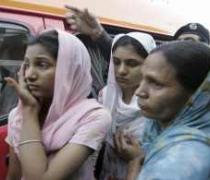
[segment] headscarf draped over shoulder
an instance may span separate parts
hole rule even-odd
[[[115,133],[116,129],[120,127],[123,128],[128,128],[130,133],[134,134],[138,137],[142,136],[143,131],[144,127],[144,121],[141,116],[137,101],[137,96],[133,95],[132,99],[130,103],[131,104],[125,104],[122,99],[122,94],[121,90],[116,81],[114,70],[114,67],[112,55],[113,52],[111,52],[111,56],[109,68],[107,85],[102,91],[102,96],[101,100],[104,106],[108,108],[111,111],[112,115],[112,127],[107,137],[107,141],[111,144],[113,143],[112,140],[113,133]],[[135,39],[138,43],[142,45],[146,52],[149,54],[151,50],[153,50],[156,46],[156,45],[155,41],[151,35],[145,33],[137,32],[133,32],[125,34],[120,34],[116,35],[114,39],[112,44],[112,48],[119,39],[125,36],[131,37],[131,38]],[[129,128],[127,127],[130,126]]]
[[[89,55],[87,50],[80,40],[74,36],[69,33],[60,30],[56,30],[58,34],[58,41],[59,45],[57,61],[56,66],[55,81],[54,86],[54,93],[52,103],[50,107],[42,129],[42,140],[46,150],[51,151],[57,150],[64,146],[65,144],[69,142],[81,123],[82,122],[87,122],[91,121],[90,117],[89,115],[96,109],[103,108],[94,100],[86,99],[91,90],[91,86],[92,80],[90,72],[91,67],[91,63]],[[18,147],[20,136],[20,132],[22,124],[22,116],[20,102],[19,105],[10,113],[9,118],[9,123],[8,127],[9,135],[9,140],[12,144],[17,154],[19,152]]]
[[[163,130],[160,126],[157,121],[153,120],[147,121],[146,130],[144,136],[143,142],[143,146],[146,152],[145,162],[139,176],[138,180],[157,179],[177,179],[193,180],[202,179],[209,179],[210,175],[210,160],[209,162],[210,156],[210,71],[202,84],[197,90],[187,103],[185,107],[172,122],[169,127]]]

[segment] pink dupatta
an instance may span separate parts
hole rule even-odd
[[[74,36],[66,32],[57,30],[58,35],[59,47],[57,61],[55,79],[54,96],[49,111],[42,129],[42,140],[44,145],[47,152],[57,150],[61,148],[70,141],[75,132],[78,128],[82,121],[91,121],[90,117],[90,113],[94,112],[95,109],[102,108],[95,100],[86,99],[91,90],[91,86],[92,80],[90,72],[91,67],[91,63],[89,55],[87,50],[83,44]],[[18,154],[18,146],[21,127],[22,123],[21,106],[19,105],[14,109],[13,109],[9,116],[9,121],[8,132],[9,130],[8,140],[14,148],[16,153]]]

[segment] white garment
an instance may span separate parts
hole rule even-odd
[[[100,180],[105,180],[113,178],[118,179],[125,179],[127,172],[127,162],[121,159],[115,152],[113,148],[113,136],[118,128],[119,129],[125,131],[137,138],[141,143],[144,130],[145,118],[141,116],[137,101],[137,96],[133,95],[130,104],[125,104],[122,99],[122,92],[115,79],[114,67],[113,62],[112,55],[111,53],[111,57],[109,69],[107,86],[103,89],[99,95],[99,101],[107,108],[111,111],[112,117],[112,125],[108,133],[106,138],[104,154],[101,173],[100,174]],[[133,38],[139,42],[145,49],[148,53],[156,47],[154,39],[149,35],[144,33],[136,32],[131,32],[133,33],[123,34],[117,35],[114,39],[112,46],[123,36],[129,36]]]
[[[109,130],[109,134],[107,137],[107,141],[112,144],[112,137],[114,132],[115,134],[116,129],[120,127],[125,129],[128,125],[129,123],[133,122],[132,124],[134,123],[134,127],[133,128],[137,130],[138,129],[136,125],[138,124],[141,128],[142,131],[143,125],[140,123],[143,123],[142,118],[139,112],[140,112],[137,102],[137,98],[134,94],[131,101],[129,104],[125,104],[122,99],[122,93],[120,88],[117,83],[115,78],[114,67],[113,63],[112,54],[111,55],[111,56],[109,68],[107,85],[102,91],[102,95],[101,100],[102,104],[110,110],[112,114],[112,127],[110,132]],[[130,32],[132,33],[124,34],[120,34],[116,36],[115,37],[112,44],[112,49],[114,45],[121,37],[125,36],[128,36],[135,39],[136,40],[141,44],[148,53],[156,47],[156,45],[155,41],[151,35],[145,33],[137,32]],[[133,121],[137,121],[137,123],[135,123]],[[130,126],[130,130],[132,129]]]

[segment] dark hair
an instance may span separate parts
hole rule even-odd
[[[210,69],[210,51],[209,47],[203,44],[198,42],[184,41],[175,41],[161,46],[153,50],[151,53],[162,52],[165,57],[167,62],[171,64],[175,69],[177,76],[177,78],[181,85],[186,89],[191,91],[195,91],[201,84],[207,75],[207,74]]]
[[[58,34],[57,32],[53,30],[54,31],[50,31],[46,32],[34,37],[30,37],[28,38],[28,42],[27,44],[28,46],[33,45],[38,43],[44,46],[47,50],[52,56],[55,59],[57,59],[58,51],[58,45],[59,47],[58,40]]]
[[[142,44],[135,39],[129,36],[125,35],[126,36],[121,37],[114,45],[112,49],[112,53],[113,52],[119,47],[121,47],[125,46],[130,45],[135,49],[136,53],[140,55],[142,58],[146,58],[148,56],[148,52],[145,49]]]

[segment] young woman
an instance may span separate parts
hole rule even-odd
[[[118,131],[123,130],[131,134],[136,137],[141,137],[144,127],[144,123],[141,119],[137,102],[137,98],[134,93],[138,86],[140,81],[141,77],[140,69],[144,61],[148,54],[155,46],[155,42],[153,38],[149,35],[144,33],[136,32],[125,34],[121,34],[115,37],[112,47],[112,52],[109,69],[108,80],[107,86],[102,90],[99,96],[99,101],[112,112],[112,125],[110,129],[106,138],[104,149],[104,153],[102,165],[102,169],[100,175],[100,179],[125,179],[127,171],[129,161],[129,157],[123,154],[123,151],[116,149],[116,145],[119,140],[118,135],[112,136]],[[141,138],[135,142],[138,144]]]
[[[20,179],[21,177],[32,180],[38,179],[42,180],[75,179],[93,179],[93,174],[94,160],[91,155],[98,148],[102,141],[110,124],[111,120],[109,113],[100,105],[95,100],[86,98],[89,94],[91,89],[90,60],[87,50],[81,42],[75,37],[66,32],[54,30],[50,30],[41,34],[30,42],[26,50],[24,62],[19,73],[19,83],[10,78],[6,78],[6,81],[15,88],[20,99],[18,106],[10,113],[9,120],[7,141],[11,146],[8,179]]]
[[[141,113],[152,120],[148,121],[146,125],[146,129],[143,141],[143,147],[146,154],[142,169],[137,180],[164,179],[183,180],[206,180],[210,178],[210,120],[209,122],[210,113],[209,109],[210,105],[210,49],[206,46],[200,43],[184,42],[174,42],[160,47],[154,50],[147,58],[142,68],[142,80],[136,94],[139,98],[139,105],[141,109]]]

